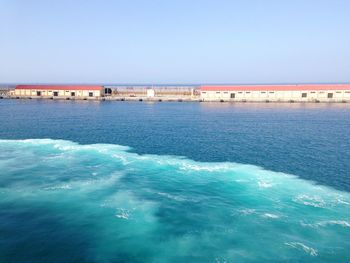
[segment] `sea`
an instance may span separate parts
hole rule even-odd
[[[246,103],[136,102],[32,100],[4,100],[0,101],[0,262],[203,262],[223,263],[258,262],[326,262],[349,263],[350,257],[350,104]]]

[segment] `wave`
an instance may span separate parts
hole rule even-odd
[[[345,220],[325,220],[327,221],[322,221],[314,223],[306,223],[302,221],[300,224],[303,226],[307,227],[316,228],[322,227],[335,226],[340,226],[346,228],[350,228],[350,222]]]
[[[318,255],[318,251],[315,249],[311,247],[307,246],[304,244],[300,242],[287,242],[284,244],[293,248],[301,250],[312,256],[316,256]]]

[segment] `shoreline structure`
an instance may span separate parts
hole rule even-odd
[[[77,100],[99,100],[132,101],[186,101],[209,102],[343,102],[341,103],[350,102],[350,84],[298,84],[294,85],[208,85],[196,86],[192,85],[184,86],[138,86],[126,85],[122,86],[82,85],[17,85],[9,89],[0,89],[0,98],[27,99],[54,99]]]

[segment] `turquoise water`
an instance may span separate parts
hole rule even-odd
[[[148,103],[28,100],[0,100],[0,262],[250,262],[350,262],[350,104],[271,104],[185,103]]]
[[[64,140],[40,139],[23,140],[0,140],[0,223],[1,239],[0,262],[350,262],[350,194],[304,180],[293,175],[266,170],[261,167],[230,162],[200,162],[177,156],[139,154],[132,152],[129,147],[107,144],[90,144],[84,145]]]

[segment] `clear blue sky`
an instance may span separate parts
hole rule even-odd
[[[43,83],[221,83],[289,83],[312,82],[350,82],[350,0],[345,0],[214,0],[126,0],[122,1],[86,0],[41,0],[0,0],[0,82]]]

